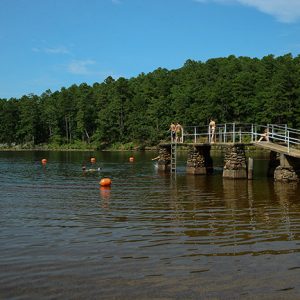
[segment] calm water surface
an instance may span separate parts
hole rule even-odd
[[[216,154],[214,161],[217,168],[212,176],[185,175],[184,168],[186,153],[181,153],[179,160],[179,169],[176,178],[158,173],[151,159],[157,153],[134,153],[135,161],[131,164],[128,159],[133,153],[124,152],[0,152],[0,229],[0,299],[300,299],[300,184],[280,184],[266,178],[267,162],[265,155],[256,155],[254,180],[223,180],[221,174],[222,158]],[[83,161],[89,162],[91,155],[97,158],[96,167],[102,167],[100,172],[82,174],[81,166]],[[99,189],[99,180],[106,176],[111,178],[113,183],[110,189]],[[44,168],[40,162],[44,157],[49,160]]]

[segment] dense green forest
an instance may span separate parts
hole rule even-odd
[[[0,99],[0,144],[5,145],[22,145],[27,148],[36,145],[45,145],[55,147],[69,146],[76,147],[90,147],[101,149],[119,145],[155,145],[166,136],[171,121],[179,121],[183,126],[206,125],[212,116],[218,123],[235,122],[264,124],[271,123],[287,124],[294,128],[300,128],[300,56],[294,57],[290,54],[277,57],[269,55],[261,59],[255,58],[230,56],[225,58],[210,59],[205,62],[189,60],[179,69],[171,70],[160,68],[148,74],[141,73],[138,77],[128,79],[122,78],[115,80],[110,76],[103,83],[94,83],[92,87],[84,83],[52,92],[48,90],[39,96],[32,94],[23,96],[19,99]]]

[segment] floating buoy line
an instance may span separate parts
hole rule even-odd
[[[105,177],[101,179],[99,183],[100,185],[100,189],[104,190],[106,189],[110,189],[112,182],[112,181],[109,177]],[[96,168],[86,169],[86,167],[84,164],[81,169],[85,172],[93,172],[98,171],[98,173],[101,169],[100,167]],[[46,165],[47,163],[47,159],[45,158],[44,157],[41,161],[42,165]],[[96,158],[92,157],[90,160],[90,161],[92,164],[96,163]],[[134,158],[132,157],[131,156],[129,160],[132,162],[134,161]]]

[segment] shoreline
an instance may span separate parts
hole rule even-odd
[[[13,148],[14,147],[6,148],[1,148],[0,146],[0,152],[19,151],[17,152],[34,151],[60,151],[73,152],[77,151],[78,152],[93,152],[97,151],[110,152],[114,151],[117,152],[128,152],[133,151],[137,152],[148,151],[158,151],[158,145],[156,146],[136,147],[133,149],[129,149],[121,147],[117,148],[112,147],[112,148],[101,149],[91,148],[90,149],[86,148],[85,149],[79,148],[38,148],[40,147],[32,148],[23,148],[19,147]],[[254,145],[249,145],[245,146],[245,151],[251,151],[268,152],[268,150],[256,148]],[[211,150],[212,151],[223,151],[225,150],[217,145],[212,145]],[[177,150],[178,152],[183,151],[189,151],[189,147],[187,146],[183,146],[185,147],[181,147]]]
[[[141,149],[121,149],[123,148],[117,149],[113,148],[101,149],[91,148],[93,149],[83,149],[77,148],[79,149],[73,148],[47,148],[21,148],[0,148],[0,151],[8,151],[6,152],[13,151],[21,151],[19,152],[26,151],[66,151],[71,152],[75,151],[82,152],[103,151],[103,152],[116,151],[120,152],[133,151],[139,152],[140,151],[156,151],[158,147],[154,146],[152,147],[145,147]]]

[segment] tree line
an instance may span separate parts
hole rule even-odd
[[[159,68],[147,74],[142,73],[136,77],[128,79],[108,77],[101,83],[73,85],[54,92],[48,90],[39,96],[33,94],[25,95],[20,98],[0,99],[0,143],[8,145],[16,144],[27,145],[71,145],[78,144],[89,145],[100,150],[118,144],[155,145],[164,138],[171,122],[179,122],[184,126],[201,126],[207,124],[212,116],[219,123],[237,122],[262,124],[273,123],[286,124],[294,128],[300,128],[300,56],[294,57],[290,54],[281,56],[268,55],[262,58],[236,57],[232,55],[228,57],[210,59],[205,62],[191,60],[187,60],[181,68],[172,70]]]

